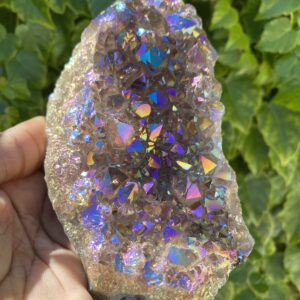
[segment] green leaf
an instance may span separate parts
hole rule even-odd
[[[229,30],[229,36],[228,41],[225,48],[226,48],[226,50],[238,49],[239,50],[249,50],[249,40],[247,36],[243,31],[242,26],[238,23],[236,24],[234,24]]]
[[[265,276],[260,272],[252,272],[250,276],[249,277],[249,282],[252,289],[258,294],[260,294],[260,297],[263,297],[266,293],[268,290],[268,285],[267,285]]]
[[[288,241],[291,243],[300,241],[300,228],[299,207],[299,203],[300,187],[299,185],[294,187],[289,193],[283,209],[281,213],[280,212],[280,217],[287,236]]]
[[[287,165],[288,163],[293,157],[297,151],[300,142],[299,138],[300,126],[300,114],[287,109],[285,107],[272,103],[263,105],[257,116],[259,128],[265,140],[267,145],[279,156],[280,160],[283,165]]]
[[[236,142],[235,141],[239,140],[240,134],[236,129],[232,127],[232,126],[229,121],[224,121],[222,125],[223,141],[223,150],[227,159],[231,160],[235,158],[238,154],[238,146]]]
[[[63,18],[56,18],[54,19],[57,29],[55,33],[52,37],[51,45],[52,47],[49,61],[49,65],[53,66],[55,69],[59,68],[59,64],[63,61],[67,61],[69,58],[69,54],[73,49],[75,45],[72,42],[72,37],[73,31],[75,27],[74,25],[75,21],[74,14],[67,11]]]
[[[101,2],[98,0],[87,0],[88,5],[90,12],[92,16],[92,17],[96,17],[99,13],[105,9],[110,5],[112,4],[112,1],[110,0],[101,0]]]
[[[20,116],[19,112],[17,108],[12,106],[10,106],[5,108],[5,112],[4,115],[0,115],[0,130],[2,131],[7,128],[11,127],[16,124],[20,121]]]
[[[0,79],[0,92],[1,92],[6,88],[7,84],[7,79],[5,77],[1,76]]]
[[[237,50],[227,51],[221,50],[219,53],[219,57],[218,62],[223,64],[233,69],[239,69],[239,67],[237,63],[241,58],[241,52]]]
[[[271,188],[270,183],[267,177],[263,175],[248,175],[245,179],[240,187],[240,195],[242,202],[246,209],[252,221],[257,225],[266,210],[268,206],[269,193]]]
[[[268,282],[272,284],[273,283],[280,282],[278,281],[284,282],[285,278],[285,272],[284,268],[283,259],[284,257],[282,253],[277,252],[273,255],[265,258],[263,268],[264,266],[265,273],[268,274],[267,278],[266,278]]]
[[[277,283],[275,284],[270,285],[268,295],[267,293],[266,299],[273,300],[295,300],[295,294],[294,296],[291,289],[287,284]]]
[[[275,175],[270,177],[271,189],[269,199],[269,203],[271,208],[280,204],[281,204],[287,191],[286,183],[282,177],[278,175]]]
[[[15,55],[17,51],[18,41],[17,37],[14,35],[9,33],[9,34],[5,35],[7,36],[1,40],[0,55],[0,63],[2,62],[9,61]]]
[[[4,115],[5,110],[7,107],[7,103],[5,99],[3,99],[5,98],[1,96],[1,93],[0,94],[0,117],[3,113]],[[1,124],[0,127],[1,132],[3,129],[3,127],[1,130]],[[1,87],[0,86],[0,90],[1,92]],[[1,121],[1,116],[0,119]]]
[[[270,65],[267,61],[263,61],[260,66],[259,68],[258,75],[255,80],[255,84],[258,86],[263,86],[272,83],[274,79],[273,76],[273,71]]]
[[[10,1],[12,0],[2,0],[0,3],[0,8],[2,7],[6,7],[9,8],[10,6]]]
[[[233,283],[229,282],[222,287],[218,293],[217,298],[216,296],[215,300],[225,300],[223,299],[229,300],[233,300],[234,298],[234,287]]]
[[[0,24],[0,41],[2,41],[6,36],[6,32],[7,34],[5,27],[4,26]]]
[[[48,0],[48,5],[52,11],[53,10],[55,13],[59,14],[63,14],[65,12],[66,4],[66,0]]]
[[[27,23],[26,25],[24,24],[18,25],[15,33],[21,42],[23,51],[24,50],[36,52],[40,57],[41,55],[47,59],[49,55],[53,50],[53,36],[57,34],[58,28],[55,32],[46,28],[45,27],[35,23]]]
[[[229,0],[220,0],[216,2],[211,25],[211,29],[224,28],[228,29],[229,28],[230,28],[238,22],[238,14],[236,10],[231,6],[231,1]]]
[[[285,17],[283,17],[270,21],[265,27],[263,33],[259,42],[257,45],[257,49],[264,52],[277,53],[283,54],[291,51],[297,46],[299,33],[298,34],[297,30],[292,29],[292,25],[289,19]]]
[[[263,215],[260,219],[261,220],[252,220],[253,225],[250,228],[255,240],[255,250],[260,254],[263,256],[273,255],[275,250],[274,241],[273,243],[273,238],[275,234],[276,225],[273,217],[266,209]]]
[[[281,84],[282,84],[289,81],[294,79],[298,79],[300,76],[300,63],[299,59],[296,54],[294,50],[293,52],[288,54],[281,57],[275,62],[274,69],[274,74],[276,79],[276,83]]]
[[[266,19],[289,14],[299,9],[300,9],[300,2],[297,0],[290,0],[286,1],[278,0],[262,0],[262,1],[257,18],[260,19]]]
[[[252,78],[244,77],[230,77],[225,81],[223,98],[222,99],[225,105],[226,109],[226,115],[225,113],[226,120],[232,121],[232,125],[245,134],[250,130],[251,123],[253,118],[261,103],[261,92],[258,88],[254,86]]]
[[[274,103],[279,104],[291,110],[300,112],[300,80],[298,79],[296,80],[292,80],[285,83],[279,86],[279,90],[274,99],[273,100]]]
[[[259,21],[255,19],[256,16],[258,12],[261,1],[259,0],[249,0],[247,1],[243,1],[243,7],[240,15],[240,19],[247,34],[251,42],[252,43],[256,43],[260,37],[264,27],[265,23],[264,21]]]
[[[19,18],[25,21],[35,22],[44,26],[51,29],[54,29],[54,25],[47,5],[47,1],[45,0],[10,0],[11,2],[10,7],[14,12],[18,14]]]
[[[23,78],[17,77],[13,78],[11,78],[8,82],[6,87],[2,92],[4,96],[10,100],[19,99],[27,99],[29,98],[31,94],[29,90],[27,85],[27,81]]]
[[[269,157],[274,170],[284,179],[286,184],[289,185],[292,181],[295,175],[297,169],[299,153],[299,150],[296,152],[286,165],[283,165],[278,155],[273,150],[269,150]]]
[[[246,138],[243,144],[241,149],[242,154],[250,169],[252,173],[256,174],[263,170],[268,164],[268,148],[264,141],[262,136],[259,131],[255,128],[252,128],[249,134]]]
[[[259,300],[261,299],[257,296],[256,295],[252,290],[248,289],[244,290],[238,294],[236,295],[234,299],[237,300]]]
[[[78,0],[69,0],[67,3],[67,4],[72,10],[78,14],[88,15],[88,6],[86,1]]]
[[[292,245],[288,244],[288,246],[285,252],[284,263],[284,265],[287,271],[290,275],[291,281],[295,284],[298,289],[299,292],[300,290],[300,263],[299,265],[300,259],[300,245]]]
[[[257,60],[255,56],[250,52],[248,52],[250,51],[242,53],[242,54],[240,58],[236,63],[236,68],[238,69],[236,74],[240,76],[240,75],[247,74],[251,74],[255,72],[257,68]]]
[[[252,253],[248,262],[249,263],[243,264],[238,268],[234,269],[230,274],[230,281],[233,282],[236,290],[239,288],[239,290],[244,288],[248,285],[247,284],[246,282],[250,274],[250,273],[253,269],[253,265],[251,265],[251,260],[249,260],[253,257],[253,253]]]
[[[47,70],[43,62],[39,58],[36,53],[28,51],[20,51],[15,58],[8,63],[7,68],[8,77],[11,78],[21,77],[26,79],[28,83],[29,87],[36,88],[38,89],[44,87],[46,83],[46,74]]]

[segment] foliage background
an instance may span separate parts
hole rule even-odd
[[[277,300],[300,299],[300,163],[300,10],[300,0],[192,0],[186,1],[195,5],[212,42],[219,54],[219,60],[216,67],[216,75],[223,84],[224,89],[223,98],[227,110],[223,126],[224,148],[227,156],[238,174],[242,204],[247,223],[256,241],[255,248],[248,262],[231,274],[229,283],[221,290],[217,300],[247,300],[260,299]],[[0,131],[28,118],[45,112],[47,98],[53,89],[56,80],[68,59],[75,44],[79,41],[81,32],[91,19],[113,1],[107,0],[0,0]]]

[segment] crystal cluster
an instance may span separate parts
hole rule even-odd
[[[117,2],[96,18],[84,32],[81,41],[58,81],[54,94],[50,98],[47,118],[49,143],[46,160],[46,176],[50,198],[67,234],[81,258],[88,277],[92,293],[102,299],[161,299],[166,300],[213,299],[219,289],[225,282],[230,271],[248,256],[253,246],[253,241],[242,219],[235,176],[222,151],[221,124],[224,108],[220,101],[221,87],[214,77],[215,52],[208,40],[194,8],[178,0],[128,0]]]

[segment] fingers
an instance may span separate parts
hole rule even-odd
[[[0,191],[0,250],[1,248],[0,255],[0,281],[1,283],[9,272],[12,260],[12,252],[13,248],[12,243],[12,230],[11,226],[12,220],[12,209],[8,198],[6,194]]]
[[[46,145],[45,122],[45,117],[36,117],[7,130],[0,134],[0,184],[12,180],[12,179],[24,177],[29,175],[36,170],[41,167],[45,154]]]

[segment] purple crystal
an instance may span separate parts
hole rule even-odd
[[[49,150],[46,161],[46,176],[49,187],[49,195],[67,234],[80,255],[87,274],[92,292],[100,298],[114,299],[139,295],[144,299],[162,300],[197,299],[212,300],[232,269],[249,255],[253,242],[242,220],[234,173],[222,153],[221,121],[225,107],[219,102],[221,88],[213,73],[216,56],[202,28],[201,21],[192,7],[179,0],[126,0],[116,2],[93,21],[83,34],[82,40],[57,84],[57,88],[49,100],[48,121]]]

